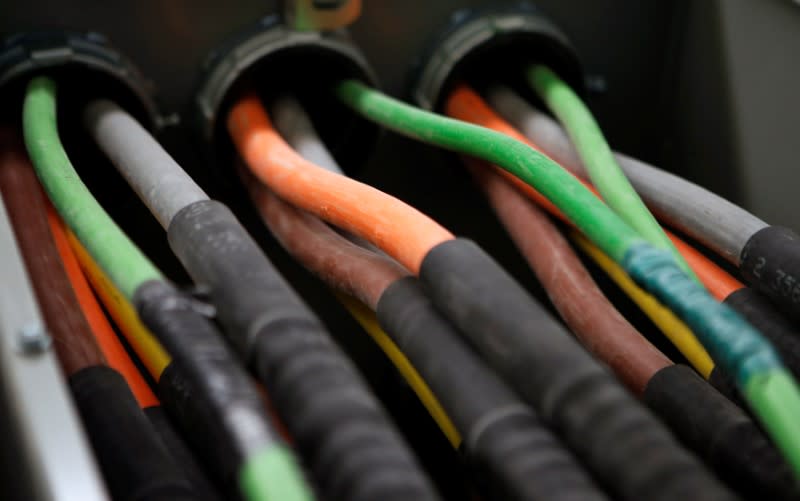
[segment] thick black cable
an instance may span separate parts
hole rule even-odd
[[[382,501],[437,499],[434,491],[382,409],[361,378],[314,315],[289,287],[227,207],[215,201],[201,201],[190,205],[176,214],[169,225],[168,236],[173,250],[197,283],[207,286],[221,322],[233,336],[233,341],[261,379],[321,489],[329,499]]]
[[[424,260],[420,272],[421,282],[440,310],[464,332],[481,353],[526,400],[532,404],[544,421],[558,430],[564,439],[601,480],[623,499],[706,500],[736,498],[710,474],[700,462],[681,447],[663,425],[638,402],[604,369],[510,277],[476,245],[469,241],[459,239],[441,244],[430,251]]]
[[[82,369],[69,377],[69,382],[78,409],[106,481],[116,501],[159,501],[196,500],[199,496],[181,470],[171,458],[144,415],[122,376],[113,369],[106,366],[95,366]]]
[[[517,500],[606,499],[562,443],[539,421],[532,409],[507,387],[461,339],[459,335],[434,307],[413,277],[406,277],[395,282],[386,289],[378,302],[377,313],[381,325],[427,382],[463,437],[462,449],[470,464],[480,472],[487,472],[487,488],[491,499]]]

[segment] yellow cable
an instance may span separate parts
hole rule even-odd
[[[374,313],[359,301],[347,295],[336,293],[338,298],[392,362],[421,401],[438,426],[455,449],[459,448],[461,441],[461,436],[434,394],[427,384],[404,354],[383,330],[380,326]]]
[[[714,363],[708,353],[689,328],[668,309],[663,306],[652,296],[643,290],[626,274],[622,268],[613,261],[609,257],[577,231],[571,230],[570,237],[630,298],[654,323],[702,376],[707,379],[714,367]]]
[[[153,334],[142,323],[133,307],[117,289],[72,232],[68,230],[67,237],[84,273],[87,277],[116,324],[120,327],[129,343],[153,378],[158,381],[165,368],[169,365],[171,358]]]

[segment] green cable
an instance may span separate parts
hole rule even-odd
[[[645,239],[656,247],[670,251],[683,271],[696,280],[698,279],[637,193],[619,166],[599,126],[591,113],[576,93],[550,69],[541,65],[533,65],[525,71],[528,82],[564,126],[588,172],[593,183],[610,207]]]
[[[23,113],[23,123],[25,143],[37,174],[49,197],[65,221],[119,290],[130,300],[139,286],[150,280],[162,280],[162,275],[119,228],[107,214],[82,182],[63,149],[58,133],[56,115],[56,85],[50,78],[37,77],[30,82],[24,102]]]
[[[128,300],[132,301],[136,290],[146,282],[153,280],[166,281],[161,273],[112,220],[84,185],[68,158],[59,138],[56,115],[56,84],[48,77],[36,77],[29,83],[23,106],[23,123],[25,143],[36,172],[54,206],[96,262]],[[239,469],[239,485],[248,501],[310,501],[314,496],[308,489],[292,454],[283,445],[271,444],[245,458]]]
[[[548,158],[530,147],[502,133],[421,110],[387,96],[358,81],[346,80],[337,84],[334,89],[338,98],[359,114],[385,127],[412,138],[464,154],[475,156],[505,169],[536,189],[558,207],[583,233],[632,276],[637,283],[671,309],[693,330],[719,366],[735,377],[737,384],[770,435],[775,440],[800,479],[800,422],[796,418],[800,410],[800,393],[796,382],[786,371],[772,346],[738,314],[725,305],[718,303],[695,279],[680,269],[672,254],[649,243],[577,180]]]
[[[526,145],[504,134],[482,127],[423,111],[382,94],[355,80],[348,80],[339,84],[336,89],[338,96],[359,113],[372,120],[390,129],[418,140],[481,158],[502,167],[532,186],[559,207],[580,230],[608,255],[618,262],[623,259],[628,249],[643,241],[641,237],[599,201],[597,197],[575,180],[573,176],[554,164],[550,159]]]

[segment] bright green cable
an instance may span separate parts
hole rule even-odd
[[[680,270],[672,255],[647,243],[626,223],[573,177],[552,161],[526,145],[495,131],[421,110],[387,96],[357,81],[347,80],[339,83],[334,89],[339,98],[359,114],[392,130],[421,141],[480,158],[507,170],[535,188],[552,202],[591,240],[629,273],[637,272],[637,282],[671,308],[697,333],[703,333],[701,340],[706,348],[724,363],[724,368],[737,376],[737,382],[757,415],[792,465],[800,478],[800,425],[794,411],[800,412],[800,392],[796,383],[785,370],[770,344],[733,310],[715,301],[702,286]],[[656,266],[647,262],[656,257]]]
[[[56,117],[56,85],[50,78],[36,77],[28,86],[23,109],[23,126],[26,146],[37,174],[55,207],[73,232],[114,284],[130,302],[139,286],[151,280],[164,280],[163,276],[117,226],[84,185],[68,158],[59,138]],[[314,498],[306,486],[292,454],[279,443],[267,447],[245,460],[240,469],[240,485],[248,501],[309,501]]]
[[[130,300],[139,286],[148,281],[162,279],[162,275],[117,226],[102,208],[82,182],[67,156],[59,138],[56,116],[56,87],[54,82],[46,77],[37,77],[29,83],[24,102],[23,121],[25,144],[37,174],[55,207],[75,234],[120,291]]]
[[[593,184],[611,208],[646,240],[657,247],[670,251],[681,268],[691,277],[698,280],[694,273],[636,192],[619,166],[596,120],[577,94],[549,68],[539,65],[533,65],[525,71],[528,82],[564,126],[586,167]]]
[[[339,84],[336,89],[338,96],[361,114],[388,128],[422,141],[478,157],[499,165],[531,185],[560,208],[565,215],[605,253],[620,263],[629,248],[644,241],[639,235],[604,205],[597,197],[549,159],[532,148],[506,135],[489,129],[420,110],[385,95],[355,80],[347,80]]]

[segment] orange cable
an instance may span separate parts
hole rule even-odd
[[[423,259],[432,248],[454,238],[452,234],[427,216],[405,203],[372,187],[317,166],[304,159],[289,146],[274,128],[256,93],[249,92],[233,104],[226,123],[239,153],[252,173],[279,196],[296,207],[303,209],[348,232],[360,236],[378,247],[394,258],[417,275]]]
[[[47,216],[51,231],[66,271],[83,313],[89,324],[99,346],[110,366],[122,374],[141,408],[145,408],[159,405],[158,399],[135,365],[122,345],[94,295],[67,240],[65,225],[52,205],[48,200],[47,205]]]
[[[544,152],[496,113],[476,92],[466,85],[462,84],[456,87],[447,99],[445,107],[446,114],[454,118],[486,127],[507,135],[525,143],[544,154]],[[717,299],[721,301],[737,290],[743,288],[743,284],[671,232],[664,230],[700,280]],[[573,225],[554,204],[532,187],[506,170],[493,167],[525,194],[552,214],[568,224]],[[600,198],[593,186],[571,174]]]

